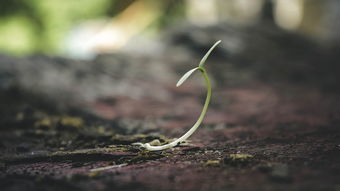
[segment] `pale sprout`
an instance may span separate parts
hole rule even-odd
[[[190,129],[189,131],[179,138],[169,143],[164,145],[154,146],[149,143],[133,143],[133,145],[136,145],[144,148],[150,151],[156,151],[168,149],[176,146],[183,142],[194,133],[199,126],[202,122],[205,115],[207,111],[208,107],[211,97],[211,84],[204,66],[206,60],[212,51],[221,41],[222,40],[219,40],[212,46],[201,60],[198,67],[192,69],[183,75],[180,79],[176,85],[177,87],[183,84],[195,71],[199,70],[203,76],[205,80],[205,82],[207,86],[207,94],[205,102],[201,113],[198,119],[195,123]]]

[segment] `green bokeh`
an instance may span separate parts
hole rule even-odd
[[[105,16],[105,14],[110,4],[111,0],[80,0],[31,0],[28,8],[24,1],[17,1],[6,8],[6,15],[0,13],[0,51],[11,54],[18,55],[33,53],[58,53],[63,42],[65,36],[72,26],[81,21]],[[2,5],[6,5],[5,2],[0,2]]]
[[[22,16],[15,16],[8,18],[4,19],[0,19],[0,51],[3,52],[7,52],[15,54],[21,54],[30,53],[36,47],[35,44],[35,40],[34,27],[31,25],[30,20]]]
[[[0,0],[0,53],[5,53],[15,55],[25,55],[34,53],[53,54],[63,54],[62,48],[65,42],[65,38],[68,32],[75,26],[85,21],[96,19],[111,18],[118,14],[136,0],[28,0]],[[183,5],[183,1],[179,0],[143,0],[147,3],[156,3],[161,14],[157,20],[150,25],[151,30],[163,28],[182,16],[184,11]]]

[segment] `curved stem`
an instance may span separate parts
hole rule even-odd
[[[158,146],[153,146],[148,143],[145,144],[141,143],[135,143],[135,145],[140,145],[140,146],[145,148],[150,151],[157,151],[171,148],[178,145],[179,144],[184,141],[193,134],[202,122],[207,111],[208,107],[211,97],[211,86],[209,78],[205,69],[203,66],[198,67],[198,68],[201,72],[205,80],[205,82],[207,86],[207,94],[203,108],[201,113],[198,119],[195,124],[191,127],[191,129],[182,136],[174,141],[170,143],[164,145]]]

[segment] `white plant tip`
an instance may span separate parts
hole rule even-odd
[[[179,80],[176,85],[176,87],[178,87],[182,85],[192,74],[193,73],[197,70],[199,69],[199,67],[195,67],[197,68],[192,69],[184,74]]]
[[[222,41],[220,40],[218,41],[212,46],[201,60],[199,64],[199,67],[202,67],[206,61],[208,57],[211,53],[214,48]]]

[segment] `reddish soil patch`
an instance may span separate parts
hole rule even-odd
[[[130,145],[138,141],[148,142],[156,138],[166,141],[162,134],[170,138],[179,136],[189,128],[199,111],[202,97],[197,89],[179,95],[175,91],[172,101],[164,102],[154,100],[133,100],[117,97],[114,102],[102,102],[91,108],[90,112],[100,117],[80,112],[62,113],[51,111],[43,107],[36,107],[30,100],[20,99],[20,102],[11,103],[11,96],[6,96],[8,109],[1,121],[1,140],[0,187],[5,190],[177,190],[337,190],[339,186],[340,162],[339,95],[323,93],[313,90],[283,87],[277,88],[258,84],[250,87],[215,90],[212,104],[204,124],[191,138],[191,144],[160,152],[146,152]],[[93,168],[112,166],[112,168],[99,171],[91,171]],[[120,114],[119,118],[115,115],[106,115],[107,111]],[[126,109],[132,106],[140,108],[135,110]]]

